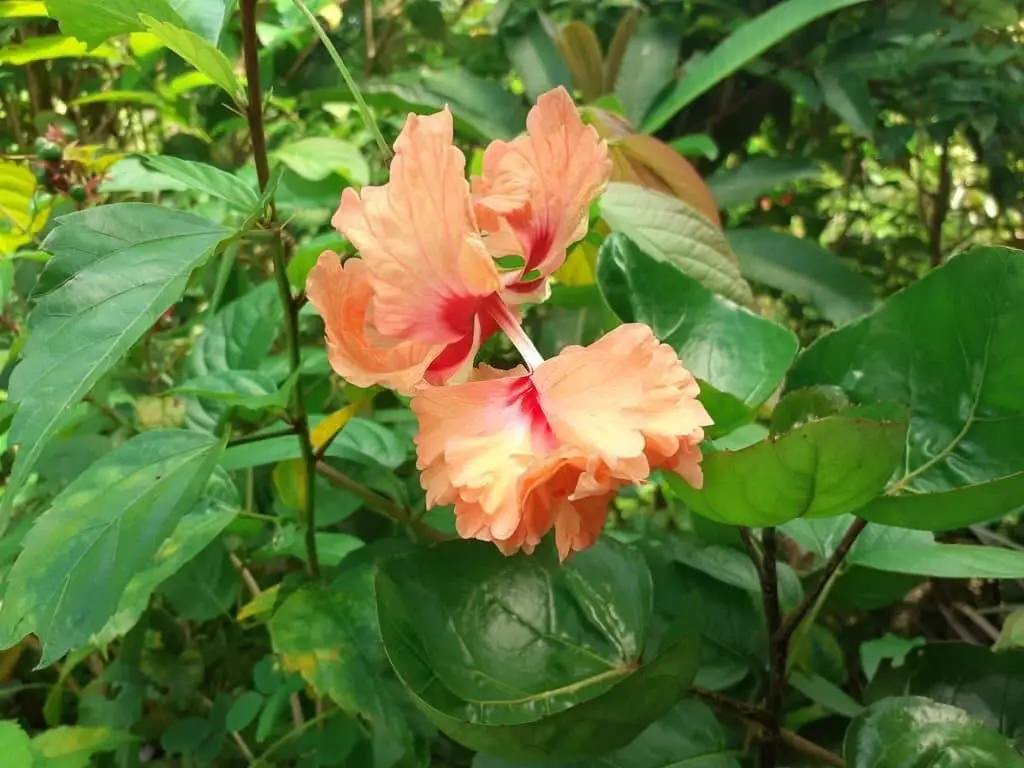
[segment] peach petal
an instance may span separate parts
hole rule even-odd
[[[527,117],[527,133],[510,142],[494,141],[485,151],[482,176],[473,183],[480,224],[492,231],[501,217],[508,222],[519,241],[526,260],[524,275],[536,269],[546,278],[564,262],[567,247],[586,234],[590,203],[599,196],[609,178],[612,166],[606,145],[592,126],[584,125],[570,95],[562,86],[540,96]]]
[[[500,290],[499,274],[478,229],[465,172],[465,156],[454,146],[452,117],[448,109],[430,116],[410,115],[397,141],[388,184],[378,187],[364,187],[359,193],[347,188],[332,222],[357,248],[370,271],[376,327],[384,334],[395,338],[434,343],[455,343],[472,333],[479,299]]]
[[[325,323],[328,357],[333,369],[341,376],[356,386],[365,387],[379,384],[407,394],[422,380],[430,362],[444,349],[439,345],[397,341],[385,338],[376,333],[371,322],[371,302],[373,294],[366,265],[359,259],[348,259],[343,266],[337,254],[326,250],[308,275],[306,286],[307,296]]]

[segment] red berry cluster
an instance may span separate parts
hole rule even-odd
[[[67,135],[57,126],[51,124],[44,135],[37,138],[34,147],[37,160],[34,169],[37,182],[49,192],[66,196],[78,203],[83,203],[98,196],[97,190],[103,176],[93,174],[83,163],[65,158],[65,149],[68,144]]]

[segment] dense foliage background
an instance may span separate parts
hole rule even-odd
[[[1021,3],[998,0],[365,0],[308,0],[320,28],[291,0],[0,0],[0,327],[4,490],[0,510],[0,758],[5,766],[163,765],[444,766],[507,768],[533,763],[624,768],[786,766],[1024,766],[1024,363],[1024,257],[1011,248],[1024,238],[1024,53]],[[506,559],[485,543],[455,540],[450,509],[426,509],[412,450],[416,424],[405,399],[383,389],[356,389],[330,372],[320,319],[304,301],[304,279],[323,250],[354,251],[329,224],[342,190],[387,180],[387,150],[409,113],[450,108],[472,169],[489,141],[517,136],[535,97],[560,84],[572,90],[584,118],[609,140],[614,179],[544,304],[528,309],[523,323],[544,354],[592,341],[624,320],[648,323],[702,382],[702,399],[713,416],[700,493],[666,473],[616,499],[602,542],[559,566],[551,550]],[[485,345],[481,359],[507,368],[519,359],[499,336]],[[345,84],[332,47],[358,87]]]

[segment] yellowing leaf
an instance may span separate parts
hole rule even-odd
[[[65,149],[64,156],[67,160],[79,162],[94,174],[103,174],[126,155],[109,151],[103,145],[71,145]]]
[[[33,204],[33,195],[36,185],[36,181],[31,171],[26,167],[12,162],[0,161],[0,255],[10,255],[21,245],[32,241],[35,235],[43,229],[49,216],[50,205],[35,210]]]
[[[72,37],[55,35],[30,38],[23,43],[8,45],[0,48],[0,64],[23,65],[38,61],[62,58],[98,58],[113,61],[120,61],[120,55],[113,47],[103,44],[91,49],[84,43]]]
[[[590,242],[582,241],[570,250],[564,263],[553,275],[562,285],[581,286],[593,285],[596,281],[596,271],[597,247]]]
[[[29,0],[8,0],[0,3],[0,19],[21,18],[44,18],[49,16],[44,2]]]
[[[307,502],[306,491],[306,470],[304,461],[299,458],[277,463],[272,473],[272,480],[280,500],[288,507],[297,511],[305,511]]]
[[[366,400],[357,400],[331,414],[310,431],[310,436],[314,451],[319,451],[337,435],[364,404]]]
[[[271,612],[276,601],[280,585],[278,584],[262,592],[240,608],[237,614],[238,621],[242,621],[263,616]]]

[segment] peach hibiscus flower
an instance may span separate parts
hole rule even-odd
[[[644,482],[657,467],[675,471],[698,488],[702,481],[699,444],[710,418],[697,399],[698,385],[671,348],[658,342],[647,325],[624,324],[587,348],[571,346],[545,362],[522,329],[514,305],[545,297],[548,277],[564,262],[567,247],[586,234],[589,208],[607,182],[611,168],[605,143],[581,121],[569,94],[560,87],[542,96],[527,118],[527,133],[510,142],[493,141],[484,154],[482,173],[470,186],[465,177],[465,158],[454,145],[452,117],[447,110],[426,117],[410,116],[398,139],[387,185],[345,191],[333,223],[357,248],[360,256],[342,263],[333,252],[324,252],[307,280],[307,296],[324,319],[329,359],[336,372],[358,386],[383,385],[413,396],[411,406],[419,422],[417,457],[428,505],[453,504],[460,536],[493,541],[503,552],[532,551],[552,528],[561,559],[592,544],[602,531],[610,502],[623,484]],[[527,367],[506,371],[472,365],[480,343],[500,328],[521,353]],[[517,267],[499,270],[496,257],[519,256]]]
[[[479,369],[476,380],[447,387],[419,386],[410,404],[421,426],[415,442],[428,505],[454,504],[458,534],[493,542],[504,552],[531,551],[553,527],[560,558],[591,545],[602,531],[610,501],[623,484],[643,482],[656,467],[675,471],[697,488],[702,484],[699,444],[711,419],[697,398],[699,387],[669,346],[659,343],[645,324],[627,324],[615,329],[589,347],[569,347],[550,360],[539,362],[532,371]],[[539,359],[531,344],[523,355],[529,360]]]
[[[528,133],[510,143],[492,142],[485,156],[480,198],[475,200],[465,176],[465,156],[453,143],[453,118],[447,109],[429,116],[410,115],[397,141],[387,185],[345,190],[332,223],[358,249],[361,260],[340,265],[336,254],[325,252],[307,278],[307,295],[325,321],[329,358],[335,371],[359,387],[377,383],[408,394],[420,379],[437,385],[469,375],[478,346],[498,328],[492,316],[504,306],[504,297],[534,297],[564,260],[566,248],[585,234],[589,205],[601,192],[612,170],[605,145],[593,128],[583,124],[569,94],[562,87],[542,96],[527,118]],[[495,256],[523,255],[525,265],[504,274],[496,267]]]

